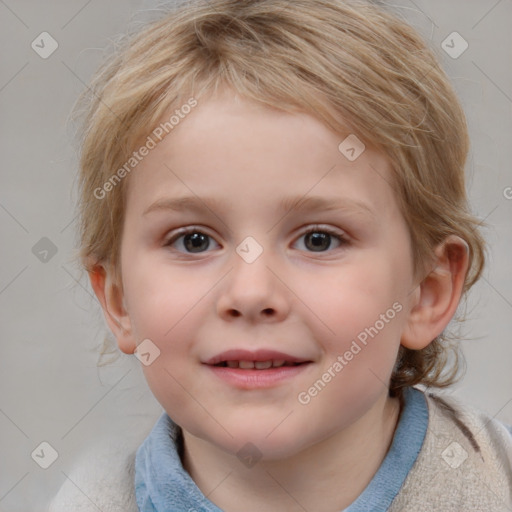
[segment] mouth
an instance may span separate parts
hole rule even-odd
[[[238,349],[232,349],[220,353],[204,362],[205,364],[220,367],[261,370],[286,366],[294,366],[310,362],[308,359],[278,351],[265,349],[253,351]]]
[[[254,352],[243,350],[230,350],[222,353],[202,363],[209,368],[216,377],[233,387],[246,390],[253,389],[274,387],[301,374],[311,366],[314,361],[311,360],[271,350],[259,350]]]

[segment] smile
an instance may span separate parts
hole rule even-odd
[[[254,390],[278,387],[282,384],[289,382],[303,373],[310,369],[313,364],[311,361],[298,363],[290,362],[286,362],[282,360],[250,361],[240,360],[242,361],[230,360],[211,365],[203,365],[214,377],[230,387],[241,390]]]
[[[300,355],[262,348],[258,350],[233,349],[222,352],[202,362],[204,367],[210,371],[216,379],[219,379],[231,387],[246,390],[275,387],[294,378],[309,369],[313,364],[312,360]]]

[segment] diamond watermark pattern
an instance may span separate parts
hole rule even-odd
[[[263,253],[263,248],[252,236],[247,237],[237,246],[236,251],[242,258],[247,263],[252,263]]]
[[[260,450],[252,443],[248,442],[237,452],[237,456],[243,464],[249,468],[251,468],[262,458],[262,454]]]
[[[57,253],[58,249],[56,245],[52,241],[46,237],[42,237],[32,248],[32,253],[43,263],[47,263]]]
[[[149,339],[145,339],[135,348],[134,354],[139,360],[143,365],[148,366],[154,362],[160,355],[160,349]]]
[[[363,153],[365,149],[365,144],[354,134],[352,134],[347,137],[339,144],[338,149],[349,161],[353,162]]]
[[[37,446],[31,454],[32,459],[43,469],[47,469],[49,467],[58,459],[58,453],[48,442],[44,441]]]
[[[446,38],[441,44],[442,49],[453,59],[457,59],[466,51],[469,46],[468,42],[461,36],[458,32],[454,31],[446,37]]]
[[[49,58],[55,51],[59,47],[58,43],[49,33],[44,31],[40,34],[32,41],[31,46],[34,51],[43,59]]]
[[[468,458],[468,454],[464,448],[460,444],[456,442],[452,442],[442,453],[441,455],[443,459],[451,468],[456,469],[461,466],[463,462]]]

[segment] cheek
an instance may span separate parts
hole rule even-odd
[[[125,289],[127,307],[130,315],[133,330],[138,339],[151,338],[166,340],[176,336],[175,330],[191,312],[195,311],[202,298],[213,285],[208,285],[208,281],[189,271],[178,268],[172,269],[163,265],[141,260],[126,271],[127,275]]]
[[[207,315],[208,302],[207,295],[216,282],[215,276],[205,276],[195,272],[178,268],[173,269],[161,262],[145,261],[143,256],[137,257],[133,251],[134,258],[127,258],[127,264],[123,267],[125,272],[125,293],[133,334],[137,344],[146,339],[152,340],[159,352],[158,356],[149,366],[141,365],[149,386],[160,403],[185,411],[191,405],[183,388],[194,395],[196,383],[190,374],[190,367],[183,363],[194,359],[195,355],[194,337]]]
[[[297,295],[307,298],[303,301],[310,309],[309,315],[317,332],[322,331],[325,338],[335,340],[350,340],[376,323],[382,332],[382,321],[385,321],[385,331],[399,332],[400,326],[398,310],[402,309],[403,289],[397,270],[389,262],[379,261],[377,257],[365,259],[361,258],[356,262],[344,266],[321,279],[313,277],[305,281],[297,277]],[[380,320],[382,314],[384,319]]]

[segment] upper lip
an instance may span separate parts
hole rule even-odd
[[[233,349],[221,353],[204,362],[205,364],[212,365],[227,361],[259,361],[282,360],[286,362],[298,363],[309,362],[310,360],[281,352],[272,350],[268,350],[262,349],[263,350],[252,351],[237,349]]]

